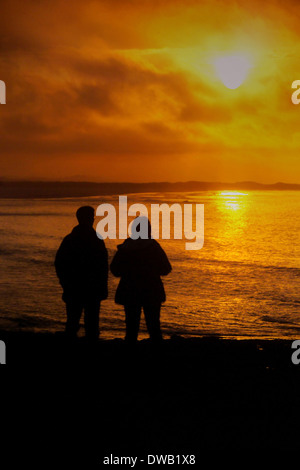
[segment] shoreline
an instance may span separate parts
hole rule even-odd
[[[200,358],[206,357],[207,363],[211,365],[214,364],[219,367],[221,360],[223,365],[242,369],[246,366],[250,368],[270,368],[274,370],[298,368],[291,362],[292,351],[292,342],[298,338],[288,339],[265,339],[251,338],[247,339],[227,338],[216,336],[183,336],[174,334],[169,338],[164,340],[159,347],[154,347],[148,339],[140,339],[134,348],[129,348],[123,338],[105,339],[101,338],[91,345],[86,341],[85,336],[81,336],[69,342],[62,331],[54,333],[50,332],[39,333],[33,332],[0,330],[0,339],[6,343],[7,364],[16,365],[28,362],[32,365],[46,364],[55,361],[67,362],[72,365],[72,356],[68,355],[71,348],[77,362],[79,355],[82,365],[87,365],[92,358],[93,363],[101,362],[103,357],[109,358],[109,362],[118,360],[118,356],[136,351],[141,359],[149,354],[159,354],[171,364],[176,360],[189,361],[194,364]],[[89,355],[92,350],[93,356]]]
[[[94,345],[87,344],[83,337],[72,343],[66,341],[63,334],[15,333],[0,331],[0,339],[5,341],[7,352],[7,366],[2,370],[11,378],[7,401],[14,407],[17,402],[22,405],[17,407],[18,419],[55,426],[55,439],[61,440],[68,461],[82,458],[83,462],[89,460],[94,464],[108,455],[142,455],[162,453],[176,454],[185,453],[196,455],[199,462],[203,453],[213,450],[259,449],[268,450],[297,448],[299,444],[298,418],[299,418],[300,365],[294,365],[291,360],[291,340],[224,340],[216,338],[183,338],[178,336],[164,341],[160,348],[155,348],[146,340],[140,340],[135,348],[128,348],[122,339],[100,340]],[[69,437],[69,447],[65,448],[66,431]],[[52,446],[52,455],[58,449]],[[42,445],[46,445],[43,434]]]

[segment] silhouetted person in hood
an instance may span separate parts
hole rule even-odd
[[[157,241],[151,238],[151,226],[149,220],[145,217],[138,217],[133,221],[131,238],[126,239],[123,244],[118,245],[118,250],[113,259],[110,268],[114,276],[121,277],[116,293],[115,298],[115,302],[124,306],[126,321],[126,342],[133,343],[137,342],[140,320],[141,310],[143,307],[147,327],[150,337],[153,342],[159,342],[162,338],[160,326],[160,313],[161,305],[166,299],[163,283],[160,276],[169,274],[172,269],[166,254]]]
[[[84,311],[84,320],[86,336],[90,339],[96,339],[99,335],[99,320],[100,302],[107,298],[108,259],[106,247],[103,240],[99,239],[93,227],[94,219],[94,209],[89,206],[83,206],[78,209],[76,214],[79,224],[73,228],[72,232],[64,238],[56,254],[55,263],[56,272],[63,290],[63,295],[62,297],[66,304],[67,319],[65,332],[71,337],[76,337],[79,327],[80,320],[83,309]]]

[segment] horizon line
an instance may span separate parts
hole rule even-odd
[[[134,185],[157,184],[186,184],[191,183],[214,184],[224,184],[228,185],[233,184],[252,184],[268,186],[280,185],[300,185],[300,181],[299,183],[294,182],[290,183],[282,181],[277,181],[273,183],[258,182],[253,180],[248,180],[232,181],[228,182],[219,180],[211,181],[201,180],[167,181],[144,181],[140,182],[128,181],[102,181],[80,180],[67,180],[63,179],[57,180],[33,179],[14,179],[2,177],[0,180],[0,184],[3,183],[54,183],[83,184],[130,184]]]

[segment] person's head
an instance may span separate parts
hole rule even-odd
[[[76,215],[79,225],[84,226],[92,227],[94,222],[95,214],[93,207],[89,206],[82,206],[77,210]]]
[[[137,238],[146,239],[150,239],[151,237],[151,226],[150,222],[148,218],[144,216],[139,216],[133,220],[131,228],[131,238],[134,239],[139,239]]]

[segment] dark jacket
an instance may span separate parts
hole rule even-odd
[[[55,263],[56,272],[64,291],[63,295],[63,299],[67,301],[73,298],[81,298],[85,300],[92,299],[102,300],[107,298],[108,260],[107,251],[103,240],[99,239],[95,231],[92,227],[88,227],[77,225],[70,234],[64,238],[56,254]]]
[[[169,274],[172,268],[164,251],[156,240],[152,239],[140,239],[134,240],[129,238],[122,244],[118,246],[118,250],[113,259],[110,268],[114,276],[121,277],[116,293],[115,298],[116,303],[123,305],[133,303],[164,302],[166,298],[163,284],[160,276]]]

